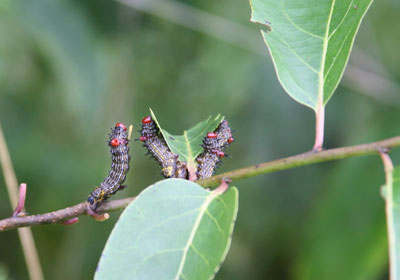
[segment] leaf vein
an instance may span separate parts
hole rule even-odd
[[[286,45],[287,49],[293,53],[304,65],[312,71],[318,74],[319,72],[310,65],[298,54],[297,53],[289,43],[285,40],[276,32],[274,33],[282,43]]]
[[[307,101],[311,104],[315,103],[314,102],[312,96],[308,92],[303,89],[295,78],[297,76],[293,75],[290,71],[288,71],[288,76],[289,74],[292,78],[292,79],[298,88],[303,92],[305,96],[308,100]],[[281,84],[289,95],[290,96],[296,100],[295,95],[294,95],[286,88],[285,84],[282,80],[279,74],[278,76],[278,80],[279,80]],[[276,52],[275,55],[281,59],[282,59],[279,52]],[[272,47],[267,44],[268,46],[272,53]],[[275,62],[274,61],[274,65],[277,70],[277,68]],[[287,70],[289,70],[290,69],[288,67]],[[279,35],[278,38],[279,40]]]
[[[218,219],[217,221],[214,216],[212,216],[210,212],[207,210],[206,209],[206,213],[209,217],[215,224],[219,232],[224,236],[225,236],[225,233],[222,228],[219,222],[218,223]]]
[[[196,232],[200,225],[201,220],[204,215],[204,213],[208,208],[208,207],[213,200],[218,196],[218,194],[212,193],[211,193],[204,202],[200,208],[199,214],[196,220],[191,233],[184,248],[184,253],[178,270],[175,279],[179,279],[179,275],[182,273],[186,259],[188,251],[190,247],[190,246],[193,242]]]
[[[194,244],[191,244],[191,247],[196,254],[201,258],[208,267],[209,268],[211,269],[211,266],[207,258],[202,254],[200,252],[195,246]]]
[[[352,5],[353,5],[353,0],[349,3],[351,4],[349,5],[345,14],[340,22],[337,27],[333,30],[331,34],[329,35],[328,39],[329,41],[332,36],[333,36],[343,23],[350,10]]]
[[[222,199],[218,197],[217,200],[221,202],[227,211],[228,209],[229,211],[229,208],[225,201]]]
[[[164,254],[169,253],[180,251],[184,251],[183,250],[182,248],[174,248],[172,249],[167,249],[159,251],[155,253],[144,258],[140,263],[136,265],[136,267],[135,271],[138,271],[140,268],[142,266],[153,257]]]
[[[324,82],[325,80],[328,76],[334,65],[338,57],[339,52],[340,53],[344,46],[347,40],[347,39],[352,32],[352,29],[350,29],[350,30],[347,34],[342,42],[342,43],[340,47],[336,53],[332,62],[331,65],[330,65],[328,70],[324,76]]]
[[[194,160],[191,147],[187,132],[185,129],[184,133],[185,143],[187,148],[188,154],[188,159],[187,161],[188,163],[193,161],[194,163]]]
[[[323,40],[324,39],[323,37],[306,30],[303,28],[297,25],[291,18],[287,12],[287,10],[284,4],[283,0],[280,0],[281,4],[282,10],[285,16],[294,27],[301,32],[313,37]]]
[[[325,65],[329,39],[328,40],[329,34],[329,30],[332,17],[335,5],[335,0],[332,0],[332,3],[330,8],[326,29],[325,36],[323,43],[323,47],[321,59],[321,67],[319,75],[318,90],[318,104],[323,104],[324,88],[325,79],[324,74]],[[318,105],[318,109],[322,110],[320,109]]]
[[[140,242],[139,241],[149,232],[150,232],[155,229],[177,218],[183,217],[184,216],[189,215],[196,212],[200,210],[200,208],[198,208],[196,209],[182,213],[178,215],[172,216],[167,219],[164,220],[160,223],[156,224],[142,232],[136,239],[133,249],[137,248],[137,246]],[[127,248],[127,250],[132,250],[132,248]],[[123,249],[122,251],[124,251]]]

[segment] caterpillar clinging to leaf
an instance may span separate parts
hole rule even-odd
[[[217,165],[221,158],[225,156],[224,150],[228,145],[234,141],[230,128],[227,121],[223,120],[214,132],[209,132],[204,139],[202,145],[205,151],[199,155],[196,159],[198,164],[196,174],[198,179],[203,179],[211,177],[213,174]]]
[[[146,117],[142,119],[142,124],[141,135],[139,139],[158,162],[159,162],[162,167],[162,175],[167,178],[187,178],[187,173],[186,162],[179,161],[178,155],[172,152],[169,148],[161,134],[155,122],[150,116],[146,116]]]

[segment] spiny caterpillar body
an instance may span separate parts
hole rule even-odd
[[[100,203],[105,200],[120,189],[124,188],[124,186],[121,186],[125,180],[127,173],[129,169],[129,163],[130,159],[128,142],[129,144],[129,134],[125,125],[121,123],[117,123],[111,131],[110,138],[108,144],[110,147],[112,158],[111,171],[110,169],[109,174],[99,186],[95,188],[93,192],[91,192],[87,201],[89,202],[89,207],[94,211]]]
[[[226,120],[223,120],[214,132],[209,132],[203,141],[204,152],[197,157],[196,160],[198,164],[197,171],[196,170],[197,179],[203,179],[208,178],[212,176],[218,163],[220,160],[219,158],[226,156],[223,151],[228,145],[234,141],[234,139],[232,136],[231,130]]]
[[[146,116],[146,117],[142,119],[142,124],[141,135],[139,139],[153,156],[160,164],[162,167],[162,175],[167,178],[187,178],[187,171],[186,162],[179,161],[178,155],[172,152],[169,148],[162,136],[159,129],[154,121],[150,116]]]

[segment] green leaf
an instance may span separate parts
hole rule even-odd
[[[153,111],[150,108],[151,115],[153,119],[157,124],[163,136],[172,152],[178,154],[181,161],[186,161],[189,169],[192,167],[196,166],[196,158],[203,150],[201,145],[203,140],[207,133],[215,130],[225,117],[218,115],[213,118],[211,116],[204,121],[197,124],[193,127],[188,130],[184,130],[183,135],[173,135],[168,132],[161,127]]]
[[[124,211],[109,237],[101,258],[94,279],[192,279],[212,279],[226,256],[230,246],[231,238],[238,207],[238,192],[236,188],[232,187],[223,194],[219,188],[210,192],[195,183],[181,179],[168,179],[159,182],[145,189]]]
[[[386,185],[386,211],[388,227],[389,252],[390,260],[390,279],[396,280],[400,280],[400,213],[400,166],[398,166],[393,169],[392,178],[388,178]]]
[[[268,47],[280,82],[289,95],[298,102],[307,106],[317,111],[319,106],[326,105],[341,79],[358,29],[363,18],[372,2],[371,0],[250,0],[252,11],[251,21],[266,25],[268,30],[261,32]]]

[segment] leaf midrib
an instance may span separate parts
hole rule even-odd
[[[200,224],[200,223],[210,204],[219,194],[215,192],[211,192],[209,196],[206,199],[200,208],[198,217],[197,218],[195,222],[187,242],[183,250],[183,253],[181,262],[179,268],[175,277],[175,280],[178,280],[181,275],[182,274],[185,263],[189,249],[191,245],[192,244],[198,228],[199,228]]]
[[[192,161],[193,160],[193,156],[191,147],[190,142],[188,136],[187,129],[186,131],[185,129],[183,137],[184,135],[184,137],[187,150],[188,154],[187,152],[188,156],[187,161],[188,163]]]
[[[330,25],[336,0],[332,0],[332,4],[331,5],[327,23],[325,35],[323,39],[323,47],[321,61],[321,67],[319,73],[319,84],[318,91],[317,106],[316,111],[323,109],[323,104],[324,84],[324,71],[328,46],[329,38],[329,33]]]

